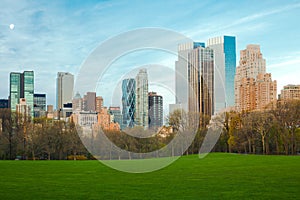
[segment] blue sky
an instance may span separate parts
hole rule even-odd
[[[260,44],[263,55],[267,62],[267,71],[272,73],[272,78],[277,80],[279,91],[285,84],[300,84],[300,28],[299,24],[300,14],[300,1],[265,0],[261,1],[184,1],[129,1],[76,1],[49,1],[1,0],[0,5],[0,98],[7,98],[8,94],[9,72],[14,71],[35,70],[35,93],[47,93],[47,103],[55,105],[55,83],[57,71],[67,71],[76,75],[79,71],[82,64],[92,51],[102,42],[118,34],[138,28],[149,27],[156,27],[170,29],[186,35],[195,41],[205,41],[210,37],[222,35],[235,35],[237,42],[237,64],[239,59],[239,51],[245,48],[247,44]],[[150,55],[147,59],[153,59],[152,63],[167,65],[174,65],[174,57],[161,55],[156,59]],[[134,57],[121,62],[126,63],[134,63]],[[142,56],[138,56],[139,64],[143,64]],[[10,23],[16,25],[12,31],[9,27]],[[108,95],[103,92],[102,96]]]

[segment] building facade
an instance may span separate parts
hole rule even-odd
[[[163,126],[163,97],[159,95],[158,96],[156,92],[149,92],[148,96],[149,108],[148,106],[149,122],[149,128],[152,129],[156,129]]]
[[[46,94],[34,94],[34,117],[45,117],[46,115]]]
[[[87,92],[85,96],[84,94],[84,98],[83,105],[85,111],[96,111],[96,93],[94,92]]]
[[[25,118],[30,117],[30,113],[31,113],[30,109],[31,109],[28,105],[25,98],[20,98],[19,102],[16,106],[16,114],[17,112],[20,116],[21,114],[21,119],[27,119]]]
[[[215,75],[214,84],[215,110],[216,113],[227,107],[232,107],[235,105],[234,88],[234,79],[236,71],[236,38],[233,36],[221,36],[208,39],[207,46],[214,50],[214,59],[215,57],[214,68]]]
[[[187,66],[187,98],[188,96],[187,103],[187,108],[189,112],[194,113],[201,113],[209,116],[213,115],[214,111],[214,54],[213,50],[209,48],[205,48],[201,46],[192,49],[188,51],[187,56],[188,65]]]
[[[57,76],[56,95],[56,106],[57,110],[58,110],[62,109],[64,104],[70,103],[72,102],[73,94],[74,81],[74,77],[71,73],[65,72],[58,72]]]
[[[96,112],[100,113],[103,106],[103,97],[99,96],[97,96],[96,99]]]
[[[140,69],[136,77],[136,98],[135,121],[137,126],[143,126],[146,130],[148,127],[148,102],[148,79],[147,70],[145,69]]]
[[[21,98],[25,98],[26,99],[26,103],[29,107],[30,113],[29,113],[33,118],[34,114],[34,72],[32,71],[24,71],[23,73],[13,72],[10,73],[10,92],[9,101],[10,107],[12,111],[16,111],[16,104],[20,104],[20,100]]]
[[[266,62],[261,53],[259,45],[255,45],[247,45],[246,49],[240,51],[240,58],[239,65],[236,70],[235,81],[235,99],[236,109],[239,111],[244,111],[259,110],[264,109],[271,104],[275,104],[277,95],[277,82],[272,80],[270,73],[266,73]]]
[[[122,107],[123,123],[124,127],[133,127],[135,124],[135,117],[136,99],[136,92],[135,94],[136,88],[136,83],[135,79],[124,79],[122,82]]]
[[[205,43],[199,42],[190,42],[192,43],[187,43],[179,44],[178,47],[178,59],[175,63],[175,89],[176,97],[175,101],[183,110],[188,111],[188,103],[189,91],[191,88],[189,84],[188,78],[189,70],[188,54],[194,49],[201,47],[205,48]]]
[[[83,100],[80,94],[79,95],[78,91],[72,100],[72,111],[74,112],[78,112],[83,111]]]
[[[110,115],[111,119],[111,122],[118,123],[120,127],[120,129],[124,129],[123,124],[123,118],[120,107],[109,107],[109,110],[108,111],[111,116]]]
[[[294,85],[290,84],[285,86],[284,87],[281,91],[280,99],[283,100],[294,100],[292,99],[300,100],[300,85]]]

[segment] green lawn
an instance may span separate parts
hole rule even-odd
[[[158,171],[144,174],[131,174],[117,171],[109,168],[96,161],[0,161],[0,200],[13,199],[300,199],[300,156],[264,156],[252,155],[216,154],[209,154],[205,159],[199,159],[198,155],[188,156],[184,156],[168,167]]]

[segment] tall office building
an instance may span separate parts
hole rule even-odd
[[[33,103],[34,95],[34,72],[32,71],[24,71],[23,73],[11,72],[10,75],[10,98],[9,96],[10,107],[12,111],[16,111],[16,105],[21,103],[20,102],[21,97],[27,100],[22,102],[23,104],[25,101],[29,108],[30,112],[29,114],[33,117],[34,115],[34,101]]]
[[[280,96],[281,100],[289,100],[296,99],[300,100],[300,85],[294,85],[290,84],[285,86],[284,87],[281,91],[281,95]]]
[[[34,94],[34,117],[45,117],[46,115],[46,94]]]
[[[84,106],[84,110],[87,111],[96,111],[96,92],[87,92],[85,96],[84,94],[84,100],[83,102]]]
[[[13,72],[11,72],[10,75],[10,92],[9,99],[10,107],[12,111],[16,111],[16,105],[19,104],[19,101],[21,97],[21,73]]]
[[[236,38],[233,36],[219,36],[221,37],[209,38],[206,45],[214,50],[214,56],[215,60],[214,67],[215,76],[214,83],[215,108],[215,112],[218,112],[227,107],[235,106],[234,87],[234,78],[236,70]]]
[[[247,45],[246,49],[240,51],[240,58],[239,65],[236,69],[235,82],[235,99],[236,109],[239,111],[244,111],[257,110],[264,109],[267,105],[271,103],[275,103],[277,94],[277,85],[276,81],[272,81],[271,74],[266,73],[266,62],[261,53],[259,45]]]
[[[73,97],[72,102],[72,111],[74,112],[78,112],[83,111],[83,99],[82,99],[80,94],[77,92],[75,96]]]
[[[177,95],[176,103],[181,104],[181,108],[190,112],[195,113],[199,112],[203,114],[211,116],[214,111],[214,56],[213,49],[209,48],[205,48],[203,43],[192,43],[190,44],[183,44],[179,45],[178,60],[176,63],[176,97]]]
[[[145,69],[140,69],[136,77],[136,106],[135,119],[136,125],[141,126],[143,126],[146,130],[148,127],[148,79],[147,70]]]
[[[149,106],[148,110],[149,114],[149,128],[151,129],[161,127],[163,126],[163,97],[159,95],[158,96],[156,92],[149,92],[148,97]]]
[[[124,79],[122,82],[122,107],[123,123],[124,127],[133,127],[135,124],[135,117],[136,97],[136,92],[135,94],[136,88],[136,84],[135,79],[130,79]]]
[[[101,96],[97,96],[96,99],[96,112],[100,113],[103,106],[103,97]]]
[[[190,52],[188,57],[189,65],[189,84],[191,88],[195,95],[189,93],[189,111],[197,113],[198,112],[209,116],[213,115],[214,111],[214,54],[212,49],[208,48],[199,47],[194,49]]]
[[[72,102],[73,94],[74,81],[74,77],[71,73],[65,72],[58,72],[57,76],[56,95],[56,106],[57,110],[63,109],[63,105]]]
[[[175,89],[176,97],[175,101],[178,107],[182,108],[182,109],[187,111],[188,109],[188,101],[189,91],[190,87],[188,81],[189,66],[188,61],[188,55],[190,51],[199,47],[205,47],[205,44],[201,42],[192,42],[190,43],[179,44],[178,47],[178,59],[175,63]]]

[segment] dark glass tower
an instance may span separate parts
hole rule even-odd
[[[163,125],[163,97],[159,95],[158,96],[156,92],[149,92],[148,96],[149,108],[148,115],[149,113],[149,128],[152,129],[153,129],[164,126]]]

